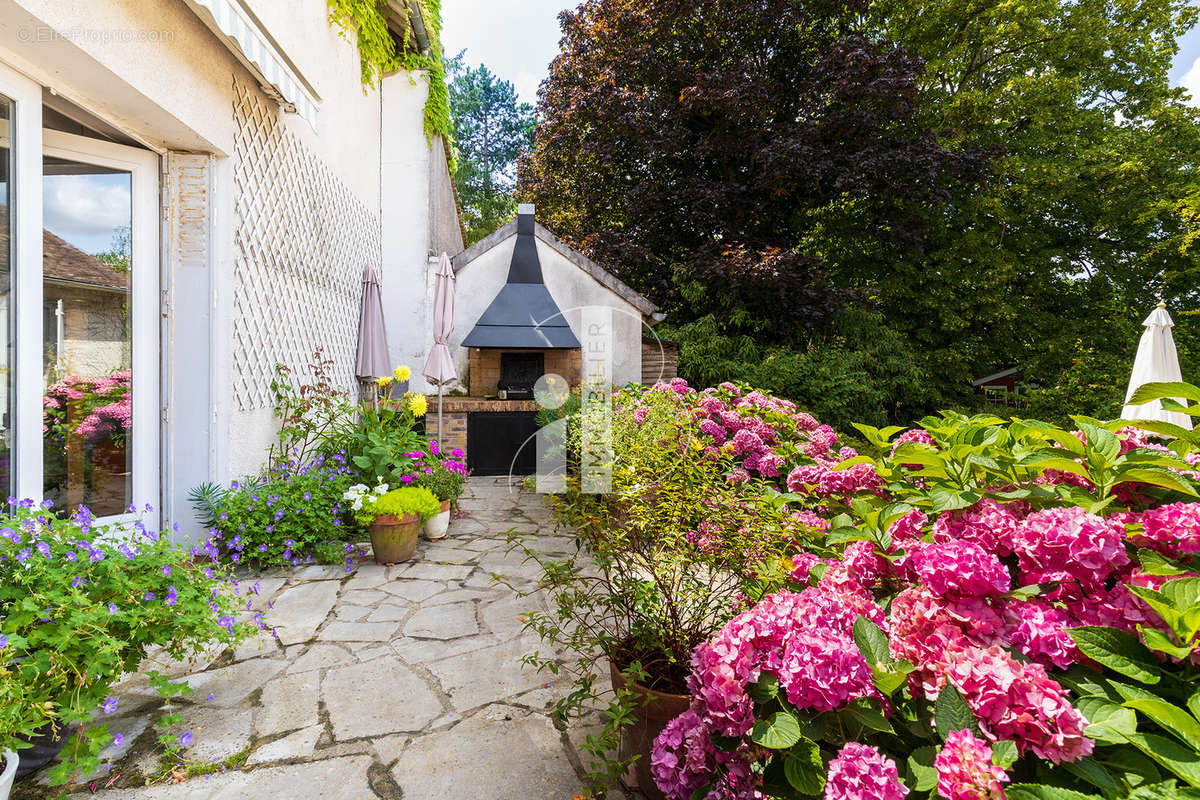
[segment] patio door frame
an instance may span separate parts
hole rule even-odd
[[[10,147],[14,157],[10,186],[12,230],[10,334],[15,337],[14,357],[12,470],[15,496],[42,501],[44,493],[42,417],[43,377],[43,156],[52,156],[129,172],[131,179],[131,256],[133,268],[131,299],[133,437],[131,503],[137,506],[152,505],[153,513],[123,514],[102,518],[108,522],[140,520],[155,528],[161,519],[160,444],[162,432],[160,401],[160,156],[152,151],[42,128],[42,87],[0,61],[0,91],[14,101],[14,124],[10,126]]]

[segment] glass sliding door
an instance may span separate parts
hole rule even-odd
[[[153,152],[47,129],[43,133],[42,185],[41,354],[39,389],[43,408],[42,446],[43,496],[68,511],[85,505],[95,517],[117,517],[159,505],[159,345],[158,158]]]
[[[133,511],[159,505],[160,426],[159,159],[153,151],[111,141],[80,123],[70,132],[43,128],[42,87],[0,62],[0,488],[1,496],[52,502],[61,510],[87,506],[95,516],[120,521]],[[46,113],[47,125],[62,124],[62,114]],[[140,514],[148,526],[158,524],[155,514]]]
[[[87,507],[96,517],[123,514],[133,501],[133,347],[132,176],[130,171],[46,155],[43,160],[43,279],[44,496],[60,508]]]

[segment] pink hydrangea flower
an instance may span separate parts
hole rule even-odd
[[[1011,589],[1011,578],[1008,571],[998,558],[974,542],[961,540],[926,545],[915,550],[911,558],[912,565],[922,582],[935,594],[974,597],[992,596],[1003,594]]]
[[[1077,661],[1078,651],[1067,630],[1077,624],[1065,611],[1039,600],[1027,601],[1011,601],[1005,604],[1003,610],[1009,644],[1038,664],[1048,667],[1065,669]]]
[[[940,666],[950,653],[974,646],[986,646],[1005,643],[1003,618],[985,598],[948,598],[935,595],[926,587],[915,586],[902,591],[893,599],[888,618],[889,648],[894,657],[905,659],[916,666],[910,682],[914,691],[934,696],[940,684]]]
[[[915,443],[936,446],[936,442],[928,431],[920,428],[914,428],[905,431],[898,436],[893,445],[891,453],[894,456],[896,450],[899,445],[910,442]]]
[[[1014,503],[1002,505],[989,498],[984,498],[970,508],[941,514],[934,523],[933,536],[935,543],[956,540],[972,541],[999,557],[1007,556],[1013,551],[1012,542],[1020,520],[1013,512]]]
[[[903,546],[903,543],[921,538],[924,528],[928,523],[928,516],[919,509],[913,508],[891,524],[889,531],[893,540],[892,551]]]
[[[772,452],[767,452],[757,459],[757,470],[762,476],[767,478],[778,477],[785,462],[783,458]]]
[[[829,765],[824,796],[825,800],[903,800],[909,790],[901,783],[895,762],[873,747],[856,742],[847,742]]]
[[[694,708],[719,735],[742,736],[753,726],[753,705],[747,690],[765,671],[777,676],[791,699],[808,707],[828,710],[857,697],[876,696],[869,669],[849,634],[855,619],[861,614],[882,624],[883,612],[863,589],[850,586],[820,586],[798,593],[783,591],[770,596],[733,618],[709,642],[699,645],[693,653],[688,683]]]
[[[807,584],[811,578],[810,572],[812,568],[821,562],[821,559],[812,553],[803,552],[791,557],[793,568],[789,574],[789,578],[795,582],[803,584]]]
[[[987,648],[971,647],[949,653],[940,676],[955,685],[977,717],[982,732],[990,741],[1013,740],[1021,754],[1028,752],[1057,764],[1078,760],[1090,754],[1095,743],[1082,733],[1088,721],[1068,702],[1066,690],[1048,676],[1040,664],[1016,662],[1001,646]]]
[[[815,430],[819,427],[819,422],[812,416],[805,412],[800,412],[792,415],[792,418],[800,430],[811,432]]]
[[[667,724],[655,741],[651,753],[651,773],[657,785],[669,800],[688,800],[697,789],[709,783],[716,764],[716,752],[711,743],[708,729],[699,715],[689,709]]]
[[[1111,573],[1129,561],[1123,542],[1124,527],[1088,513],[1077,507],[1047,509],[1031,514],[1019,523],[1014,541],[1024,584],[1051,582],[1077,583],[1079,587],[1063,587],[1066,594],[1077,588],[1085,592],[1102,587]]]
[[[945,744],[933,762],[938,776],[938,794],[946,800],[1005,800],[1006,795],[1001,785],[1009,780],[1004,770],[992,763],[992,749],[987,743],[978,739],[970,730],[953,731],[947,736]]]
[[[711,436],[717,445],[723,444],[727,438],[727,434],[725,428],[715,421],[710,419],[706,419],[700,422],[699,428],[701,432]]]
[[[877,552],[873,543],[865,541],[856,541],[846,545],[841,559],[830,564],[826,577],[827,581],[840,583],[848,581],[862,587],[873,588],[892,575],[892,563]]]
[[[1134,539],[1140,545],[1154,549],[1170,557],[1179,557],[1200,552],[1200,503],[1176,503],[1144,511],[1140,519],[1144,531]]]
[[[649,413],[649,409],[645,406],[640,406],[634,411],[633,416],[634,422],[639,425],[643,424]]]

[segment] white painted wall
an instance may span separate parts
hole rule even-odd
[[[642,316],[636,307],[594,278],[538,237],[537,247],[545,284],[578,338],[582,339],[579,309],[584,306],[605,306],[613,309],[615,361],[613,367],[614,381],[619,384],[641,381],[641,352]],[[456,274],[455,332],[451,349],[460,376],[466,376],[468,353],[460,344],[505,283],[516,239],[514,234],[462,267]]]
[[[183,0],[0,0],[0,59],[100,117],[157,152],[182,151],[213,154],[212,297],[178,297],[175,302],[211,305],[212,330],[193,333],[210,338],[209,363],[188,365],[190,369],[207,369],[214,377],[214,418],[175,421],[176,427],[201,426],[214,431],[212,478],[223,481],[260,468],[277,426],[270,408],[239,412],[231,391],[235,365],[229,363],[234,287],[234,193],[231,155],[235,149],[234,82],[257,87],[258,82]],[[320,97],[317,129],[268,100],[286,127],[326,164],[383,223],[384,279],[394,361],[409,364],[419,376],[429,323],[430,167],[443,157],[440,142],[433,150],[422,134],[425,78],[400,74],[386,78],[383,90],[363,90],[356,47],[329,27],[327,0],[244,0],[285,56]]]
[[[420,392],[433,390],[420,374],[432,342],[432,310],[437,254],[431,248],[431,238],[436,236],[443,247],[459,251],[462,244],[456,210],[444,202],[435,202],[431,192],[445,189],[439,182],[446,170],[443,143],[437,138],[427,140],[424,130],[424,107],[428,93],[428,79],[424,73],[400,73],[384,78],[382,85],[382,115],[384,135],[380,162],[383,256],[382,293],[391,364],[411,367],[410,389]]]

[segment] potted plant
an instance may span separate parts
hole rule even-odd
[[[591,790],[601,792],[623,775],[650,798],[662,798],[651,776],[650,747],[668,721],[689,707],[687,680],[692,650],[713,635],[748,598],[760,595],[759,584],[790,540],[781,506],[769,502],[762,483],[753,479],[730,488],[725,481],[726,462],[706,457],[697,440],[694,421],[674,393],[620,390],[614,398],[612,492],[606,496],[580,493],[580,476],[568,476],[566,494],[551,502],[559,525],[576,531],[581,550],[567,559],[549,559],[514,534],[513,544],[544,569],[537,588],[550,593],[551,611],[530,613],[527,626],[549,642],[573,651],[574,690],[556,706],[555,713],[564,723],[600,698],[606,676],[615,690],[602,736],[590,737],[584,748],[592,757],[588,775]],[[535,655],[526,662],[551,671],[563,667]]]
[[[105,726],[92,720],[95,711],[115,711],[109,691],[124,673],[136,671],[151,647],[162,647],[173,658],[182,660],[216,643],[235,644],[248,634],[251,623],[237,623],[236,599],[228,588],[228,572],[217,563],[217,546],[210,541],[189,550],[135,522],[133,529],[96,526],[84,507],[67,517],[25,500],[0,513],[0,752],[20,751],[19,760],[6,757],[3,774],[32,771],[46,764],[65,743],[67,756],[49,773],[51,784],[60,784],[99,768],[98,752],[113,741]]]
[[[457,450],[446,455],[441,449],[437,441],[430,440],[428,451],[423,457],[416,479],[415,484],[429,489],[440,502],[441,508],[439,513],[427,521],[424,529],[426,537],[432,540],[441,539],[447,535],[452,508],[464,491],[468,469],[460,459],[463,451]]]
[[[430,491],[422,487],[408,486],[388,490],[386,484],[381,484],[369,493],[361,483],[347,493],[357,521],[368,528],[376,562],[380,564],[392,564],[406,561],[414,555],[418,536],[423,522],[440,512],[440,503]]]

